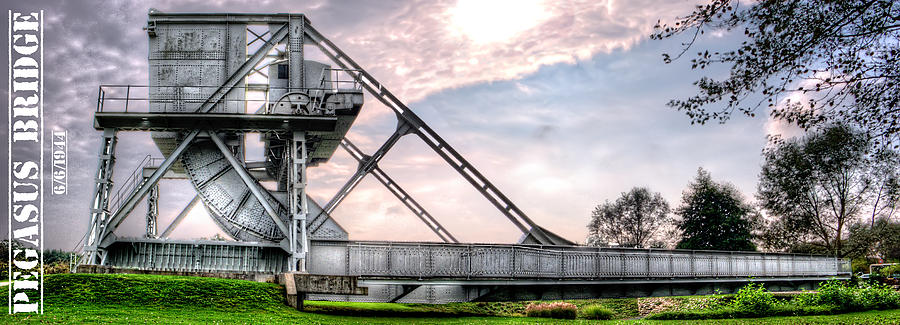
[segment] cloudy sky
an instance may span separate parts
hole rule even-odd
[[[665,106],[667,100],[691,95],[695,90],[691,83],[702,75],[721,77],[723,70],[692,71],[687,59],[664,65],[660,54],[679,51],[682,38],[655,42],[647,38],[657,20],[670,21],[689,12],[696,1],[658,0],[557,1],[523,0],[369,1],[255,1],[251,7],[242,1],[206,1],[6,1],[3,8],[17,11],[45,9],[45,127],[69,132],[70,194],[46,197],[46,246],[70,250],[86,232],[100,133],[91,128],[98,84],[148,84],[146,18],[150,7],[166,12],[305,12],[315,27],[403,100],[537,223],[571,240],[583,242],[592,207],[635,186],[647,186],[677,206],[683,190],[700,166],[710,171],[715,179],[733,183],[752,201],[766,134],[789,129],[764,118],[737,117],[723,125],[692,126],[686,116]],[[381,167],[463,242],[513,242],[521,235],[509,221],[417,137],[407,136],[382,160]],[[438,241],[437,237],[373,178],[366,178],[332,216],[350,232],[351,239]],[[366,152],[373,152],[392,132],[396,121],[391,111],[369,98],[348,137]],[[323,205],[355,170],[356,162],[340,150],[327,165],[309,170],[311,195]],[[146,133],[121,133],[115,180],[121,185],[144,155],[161,156]],[[164,181],[160,225],[164,228],[191,198],[194,191],[186,181]],[[208,237],[220,232],[199,208],[171,236],[175,238]],[[738,35],[712,33],[700,38],[697,48],[725,48],[741,41]],[[140,205],[116,234],[120,236],[141,236],[144,206]]]

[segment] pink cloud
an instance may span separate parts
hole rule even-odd
[[[146,35],[140,28],[146,19],[146,6],[157,7],[164,11],[306,12],[315,26],[414,109],[417,102],[439,92],[466,86],[521,78],[539,70],[543,66],[579,62],[600,54],[629,49],[646,38],[657,19],[682,15],[691,9],[692,1],[608,1],[527,1],[519,6],[477,8],[471,1],[414,1],[406,3],[360,4],[358,10],[328,2],[314,3],[304,8],[289,2],[262,1],[249,6],[240,1],[163,1],[150,4],[127,2],[101,7],[108,22],[118,23],[122,28],[110,44],[103,43],[104,38],[88,33],[64,34],[74,26],[92,26],[89,19],[51,18],[47,23],[67,42],[53,46],[47,55],[61,59],[57,70],[66,72],[61,81],[68,87],[59,89],[59,97],[78,98],[68,106],[79,107],[60,119],[60,124],[90,126],[83,113],[92,110],[98,82],[147,84]],[[478,132],[454,132],[449,140],[536,221],[576,241],[581,239],[586,218],[583,211],[599,196],[588,193],[597,185],[573,171],[562,167],[547,154],[549,146],[537,145],[521,148],[522,140],[506,142]],[[413,135],[402,141],[381,166],[462,240],[513,242],[520,233],[459,175]],[[437,240],[401,203],[372,178],[367,178],[334,214],[356,239]],[[371,154],[393,128],[393,115],[374,99],[368,96],[366,106],[349,136],[359,146]],[[356,169],[356,161],[340,151],[329,163],[310,170],[312,196],[323,205]],[[209,220],[187,221],[176,237],[208,236],[215,232]],[[515,116],[504,123],[533,125],[550,113],[538,110]],[[179,201],[163,208],[164,221],[178,213],[189,193],[178,192]],[[575,205],[552,198],[554,189],[568,187]],[[122,156],[117,175],[128,174],[136,162]],[[159,155],[146,138],[138,140],[150,154]],[[96,149],[89,147],[86,165],[93,167]],[[130,228],[139,234],[141,219],[137,212]],[[519,85],[523,93],[539,93],[539,87]],[[611,171],[600,174],[615,181],[624,178]],[[95,144],[97,138],[92,136],[85,142]],[[139,43],[134,48],[122,44]],[[562,149],[551,148],[559,156]],[[619,189],[603,190],[615,194]],[[493,18],[498,22],[483,22]]]
[[[646,37],[657,19],[682,15],[690,9],[690,1],[625,1],[617,2],[611,1],[528,1],[519,6],[541,10],[537,17],[530,9],[516,10],[516,6],[472,6],[470,1],[446,1],[419,3],[408,7],[390,17],[389,23],[382,22],[368,26],[363,30],[349,30],[335,33],[328,29],[321,30],[326,36],[335,35],[335,42],[402,98],[413,102],[440,90],[489,81],[514,79],[534,72],[541,66],[585,60],[599,53],[607,53],[619,49],[626,50]],[[511,23],[523,28],[508,30],[502,27]],[[496,19],[497,23],[479,22],[486,19]],[[315,11],[309,17],[316,23]],[[476,24],[482,31],[465,24]]]

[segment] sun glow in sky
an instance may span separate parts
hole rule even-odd
[[[477,43],[490,43],[508,40],[525,31],[537,26],[551,16],[542,0],[500,0],[492,1],[470,0],[459,0],[456,6],[447,10],[451,17],[450,29]]]

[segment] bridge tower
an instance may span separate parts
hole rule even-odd
[[[480,172],[382,84],[314,28],[303,14],[211,14],[167,13],[151,10],[146,28],[149,39],[149,86],[102,85],[99,92],[94,128],[103,132],[90,213],[90,227],[84,241],[82,264],[115,265],[140,259],[142,268],[258,271],[256,272],[306,271],[311,240],[348,240],[347,232],[329,215],[366,175],[373,175],[445,243],[459,241],[377,164],[402,136],[415,134],[456,170],[523,233],[522,242],[542,244],[573,244],[537,225]],[[364,91],[396,113],[397,126],[393,134],[373,154],[365,154],[345,137],[363,106]],[[321,206],[306,194],[306,169],[326,162],[339,147],[346,150],[359,162],[358,169],[334,197]],[[146,157],[123,185],[113,186],[118,131],[148,132],[164,158]],[[223,231],[236,240],[226,250],[201,241],[174,241],[166,238],[199,202]],[[158,218],[159,182],[165,179],[189,179],[197,194],[171,224],[159,232]],[[128,241],[129,245],[156,250],[154,253],[122,249],[123,242],[114,232],[142,200],[147,200],[146,236]],[[258,133],[266,148],[264,161],[245,160],[245,137]],[[308,49],[317,49],[332,61],[327,63],[304,59]],[[275,182],[277,189],[268,190],[259,181]]]

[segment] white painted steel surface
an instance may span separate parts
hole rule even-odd
[[[787,277],[791,278],[840,276],[849,274],[849,264],[847,260],[824,256],[738,252],[667,250],[619,249],[554,246],[531,246],[492,244],[401,243],[349,241],[312,241],[309,256],[309,272],[315,274],[360,276],[365,278],[460,279],[651,279],[708,278]],[[131,248],[137,256],[154,256],[155,261],[166,260],[167,265],[144,264],[147,260],[111,260],[109,265],[133,268],[189,271],[197,268],[192,259],[177,259],[185,254],[170,245],[192,245],[187,241],[148,239],[120,239],[118,243]],[[222,247],[278,247],[272,244],[206,241],[193,244],[215,253],[205,257],[209,259],[231,259],[234,253]],[[210,262],[205,271],[233,271],[227,262]],[[279,255],[284,260],[286,252],[276,250],[270,253]],[[279,272],[279,269],[260,269],[256,272]],[[249,259],[265,258],[260,255],[250,254]],[[226,265],[225,269],[216,269],[214,265]]]
[[[833,276],[848,274],[850,265],[845,260],[823,256],[734,252],[668,250],[633,250],[556,246],[530,246],[491,244],[479,245],[453,244],[354,242],[346,243],[314,242],[310,264],[315,265],[311,271],[327,273],[339,264],[346,264],[346,275],[375,277],[458,278],[541,278],[564,279],[631,278],[688,278]],[[319,255],[318,249],[329,246],[342,247],[342,252],[330,249]]]

